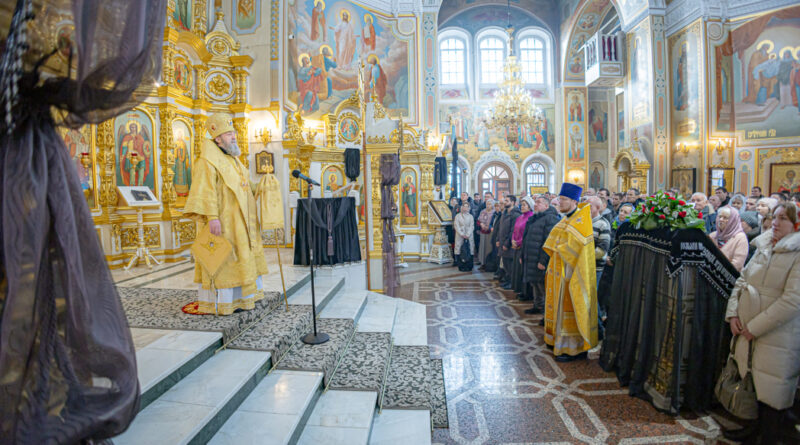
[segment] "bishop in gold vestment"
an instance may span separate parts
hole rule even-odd
[[[216,229],[233,247],[233,255],[219,270],[213,279],[197,261],[195,268],[195,282],[200,284],[198,311],[204,313],[228,315],[239,309],[246,310],[253,309],[257,300],[263,299],[262,276],[267,273],[266,259],[263,252],[255,199],[249,182],[249,170],[238,160],[239,149],[236,143],[234,130],[227,117],[217,113],[209,118],[207,127],[212,139],[204,140],[201,153],[195,163],[192,175],[192,184],[183,213],[197,220],[202,231],[209,224],[212,234]]]
[[[585,353],[598,344],[596,278],[593,231],[590,207],[587,203],[578,204],[581,188],[565,182],[560,197],[560,210],[567,215],[552,230],[543,247],[544,251],[550,256],[546,278],[545,331],[545,343],[552,346],[557,360],[562,361],[585,357]]]

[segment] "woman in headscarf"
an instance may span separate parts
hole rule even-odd
[[[524,271],[524,266],[522,263],[522,252],[523,238],[527,222],[533,213],[534,202],[530,196],[526,196],[521,199],[520,206],[521,215],[515,220],[512,236],[512,248],[514,251],[514,258],[511,278],[510,283],[512,289],[518,293],[518,298],[523,301],[532,300],[532,295],[523,279]]]
[[[612,245],[615,238],[616,231],[629,217],[633,210],[633,205],[630,203],[624,203],[620,205],[618,213],[611,225],[611,235]]]
[[[716,231],[711,233],[709,236],[738,271],[741,271],[747,258],[749,250],[747,236],[742,228],[739,212],[729,206],[721,207],[717,212]]]
[[[757,212],[753,211],[742,211],[740,214],[742,228],[748,238],[749,248],[748,256],[745,262],[746,265],[754,254],[756,249],[753,243],[754,239],[758,237],[761,233],[761,229],[758,218],[759,216]]]
[[[747,200],[745,196],[741,194],[736,194],[731,198],[730,205],[738,211],[740,212],[744,210],[745,210],[746,200]]]
[[[477,224],[480,231],[480,240],[477,258],[477,262],[483,268],[486,258],[491,251],[492,246],[490,232],[491,234],[491,225],[494,213],[494,200],[488,197],[485,201],[485,208],[479,213]]]

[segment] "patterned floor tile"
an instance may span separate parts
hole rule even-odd
[[[432,357],[442,359],[449,428],[435,428],[432,440],[436,444],[587,443],[591,444],[674,443],[706,444],[729,443],[720,437],[719,425],[731,423],[718,413],[702,414],[684,413],[676,418],[660,413],[645,401],[629,396],[627,388],[620,387],[614,375],[605,373],[597,363],[597,354],[589,354],[589,360],[567,363],[558,363],[543,342],[543,329],[537,325],[542,316],[524,314],[530,303],[519,302],[511,291],[501,290],[486,274],[454,272],[453,268],[442,267],[438,274],[427,267],[424,281],[407,279],[402,273],[399,297],[426,305],[429,343]],[[433,421],[438,422],[434,406]],[[414,273],[414,264],[407,271]]]
[[[342,361],[339,365],[331,382],[330,389],[370,391],[380,392],[383,387],[391,346],[391,334],[387,332],[357,332],[349,346]]]

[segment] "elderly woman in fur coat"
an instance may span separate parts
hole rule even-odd
[[[734,345],[734,354],[741,376],[745,376],[748,361],[749,343],[753,343],[752,374],[759,406],[759,419],[743,429],[724,431],[725,436],[731,439],[756,444],[798,443],[797,432],[791,422],[786,422],[786,416],[793,404],[800,374],[800,240],[798,208],[792,203],[778,205],[773,212],[772,229],[754,239],[757,251],[743,270],[729,299],[726,317],[733,335],[738,336]]]

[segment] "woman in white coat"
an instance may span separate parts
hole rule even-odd
[[[778,205],[774,210],[772,228],[754,240],[757,250],[742,272],[728,303],[726,318],[734,335],[738,335],[734,352],[741,376],[745,375],[748,360],[749,342],[753,342],[752,373],[759,406],[759,419],[743,430],[725,431],[726,437],[747,443],[772,444],[785,440],[792,442],[795,438],[788,439],[794,426],[784,420],[785,415],[792,406],[800,372],[800,236],[798,218],[798,208],[792,203]]]
[[[455,237],[454,253],[456,265],[459,261],[459,255],[461,251],[461,247],[464,242],[468,240],[469,244],[470,254],[474,255],[475,251],[474,234],[474,219],[470,212],[470,208],[469,204],[465,203],[461,206],[461,212],[456,215],[453,225],[454,225]]]

